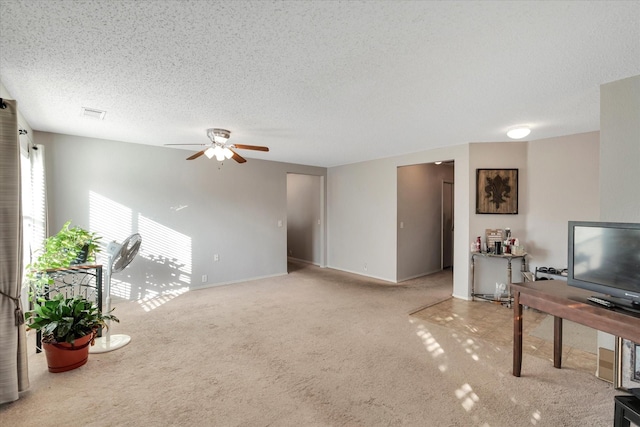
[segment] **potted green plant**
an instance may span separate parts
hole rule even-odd
[[[34,303],[34,308],[26,313],[25,317],[28,328],[41,331],[43,347],[50,372],[62,372],[74,369],[85,364],[88,358],[89,348],[93,341],[98,329],[108,327],[107,320],[119,322],[119,319],[110,313],[104,314],[91,302],[82,296],[67,297],[60,293],[48,300],[41,298]]]
[[[52,280],[47,274],[47,270],[66,268],[72,265],[77,265],[95,261],[96,254],[100,252],[100,236],[81,227],[77,226],[70,227],[71,221],[67,221],[58,233],[45,239],[43,243],[42,248],[37,251],[37,257],[35,261],[27,265],[27,272],[26,276],[32,286],[32,290],[37,294],[40,289],[46,285],[52,284]]]

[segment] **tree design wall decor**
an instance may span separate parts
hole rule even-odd
[[[518,214],[518,169],[477,169],[476,174],[476,214]]]

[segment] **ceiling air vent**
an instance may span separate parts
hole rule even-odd
[[[93,108],[83,107],[82,108],[81,116],[86,118],[90,118],[100,120],[104,120],[105,114],[106,116],[106,111],[101,110]]]

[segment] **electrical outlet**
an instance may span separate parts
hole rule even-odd
[[[364,266],[364,270],[367,271],[367,267],[368,269],[367,264],[368,263],[365,263]]]
[[[219,260],[219,256],[218,254],[214,254],[214,262],[218,262]]]
[[[278,220],[277,222],[277,226],[280,227],[284,226],[283,225],[283,224],[282,220]]]
[[[404,222],[401,221],[400,224],[400,228],[403,229],[404,227]]]
[[[203,276],[202,274],[202,283],[206,283],[208,281],[208,277],[205,273]]]

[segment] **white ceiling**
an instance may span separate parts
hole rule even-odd
[[[31,126],[37,130],[163,146],[169,143],[207,143],[206,128],[221,127],[233,131],[230,142],[270,146],[270,153],[240,151],[246,157],[322,166],[332,166],[470,142],[505,141],[507,127],[524,122],[532,127],[531,140],[599,130],[599,85],[640,74],[640,2],[532,1],[465,2],[405,1],[78,1],[0,0],[0,78]],[[107,110],[104,122],[82,117],[81,106]]]

